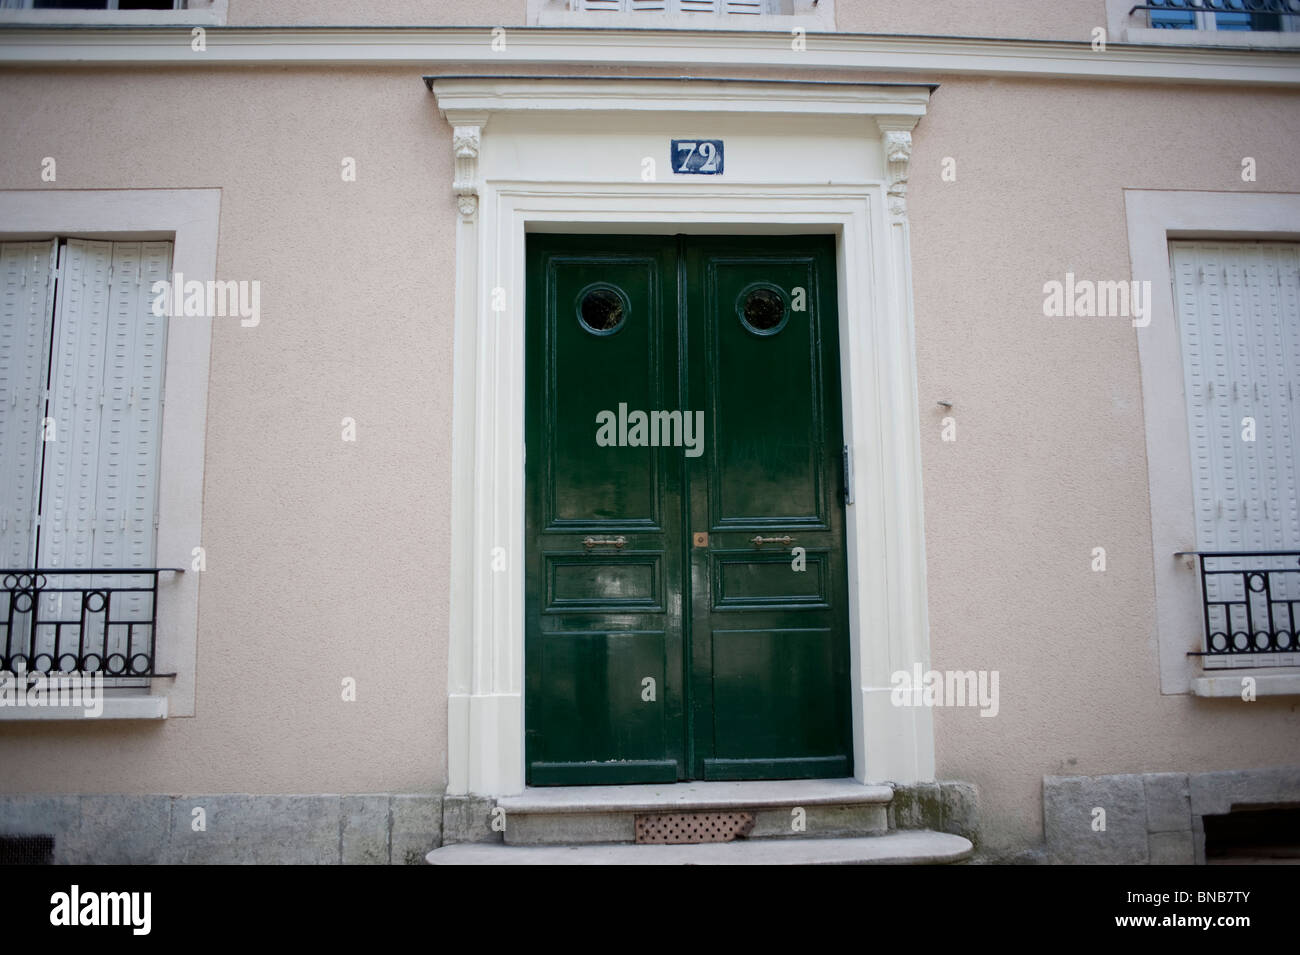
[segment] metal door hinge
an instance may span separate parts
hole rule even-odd
[[[844,489],[843,496],[845,506],[853,505],[853,469],[852,452],[850,446],[844,445],[842,449],[842,469]]]

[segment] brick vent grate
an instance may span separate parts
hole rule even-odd
[[[710,842],[729,842],[749,835],[754,825],[754,813],[726,811],[722,812],[648,814],[637,816],[635,822],[635,843],[640,844],[694,844]]]

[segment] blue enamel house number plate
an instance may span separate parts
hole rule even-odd
[[[671,143],[671,168],[675,174],[715,175],[723,173],[724,148],[723,140],[685,140],[673,139]]]

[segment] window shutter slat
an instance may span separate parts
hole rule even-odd
[[[59,300],[54,329],[49,411],[58,439],[46,443],[39,563],[51,567],[88,567],[92,561],[95,514],[94,482],[97,471],[100,408],[112,248],[111,242],[68,240],[63,251]]]
[[[38,562],[47,567],[154,567],[154,526],[167,318],[152,315],[152,283],[169,277],[172,245],[166,242],[102,242],[69,240],[65,246],[53,334],[49,415],[54,419],[58,440],[46,444]],[[103,655],[143,651],[148,631],[139,628],[132,644],[126,625],[110,626]],[[118,594],[112,606],[114,620],[147,621],[151,612],[146,595]],[[81,610],[76,595],[47,595],[42,605],[42,617],[77,618]],[[93,578],[88,575],[64,578],[69,586],[146,585],[148,578]],[[41,635],[37,652],[51,652],[53,633]],[[91,620],[91,635],[98,636],[100,622]]]
[[[99,568],[154,567],[155,519],[158,482],[157,467],[167,318],[153,315],[151,289],[153,282],[166,279],[170,270],[170,248],[168,243],[115,243],[113,251],[113,281],[108,300],[105,353],[96,476],[94,482],[96,525],[92,562]],[[115,619],[144,622],[150,618],[150,599],[144,594],[129,594],[117,596]],[[129,648],[127,627],[112,627],[105,652],[127,655],[142,650],[138,642]],[[131,586],[148,585],[148,578],[127,578]]]
[[[52,342],[48,412],[56,436],[45,444],[37,563],[44,568],[91,567],[95,520],[94,479],[98,446],[99,409],[112,243],[69,239],[62,249]],[[79,614],[81,604],[74,595],[46,594],[41,598],[40,615],[43,619],[68,619]],[[54,628],[42,628],[35,641],[34,653],[56,654]],[[89,576],[62,576],[54,585],[74,588],[92,584]]]
[[[3,297],[0,301],[0,569],[30,568],[36,556],[33,550],[43,428],[45,379],[53,308],[54,241],[7,243],[0,245],[0,279],[3,283]]]

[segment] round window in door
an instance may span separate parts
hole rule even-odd
[[[578,294],[576,302],[577,319],[586,331],[599,336],[612,335],[622,328],[630,311],[630,302],[621,289],[606,283],[596,283],[585,288]]]
[[[740,293],[737,300],[736,309],[740,321],[749,332],[763,337],[777,334],[784,328],[789,318],[790,310],[784,291],[777,286],[764,282],[748,284]]]

